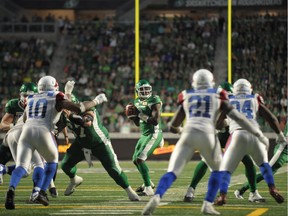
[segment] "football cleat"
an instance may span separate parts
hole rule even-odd
[[[242,193],[238,190],[236,190],[235,189],[234,194],[237,199],[244,199],[243,194],[240,194]]]
[[[75,188],[82,184],[83,180],[83,178],[79,176],[75,175],[75,177],[70,179],[70,182],[66,189],[64,193],[65,196],[68,196],[72,194],[75,190]]]
[[[185,194],[183,201],[186,202],[192,202],[194,198],[194,195],[193,197],[187,196]]]
[[[58,197],[58,192],[56,188],[57,187],[51,187],[50,189],[49,187],[49,192],[51,196],[51,197],[56,198]]]
[[[152,197],[151,198],[142,211],[142,214],[140,215],[152,215],[152,214],[157,207],[160,203],[160,201],[161,199],[159,194],[157,194]]]
[[[45,206],[48,206],[49,204],[49,200],[47,195],[45,191],[41,190],[40,192],[38,191],[33,192],[30,197],[30,200],[29,201],[33,203],[39,203]]]
[[[11,209],[9,210],[15,209],[15,202],[14,204],[15,192],[13,190],[9,189],[6,194],[5,203],[5,208],[7,209]]]
[[[143,192],[145,188],[145,184],[143,184],[140,186],[134,191],[138,192],[136,193]],[[153,182],[151,180],[151,185],[152,189],[155,189],[155,186]]]
[[[265,200],[259,193],[257,189],[255,192],[250,192],[248,200],[250,201],[248,202],[257,202],[255,203],[265,202]]]
[[[129,200],[132,201],[140,201],[140,197],[138,196],[136,192],[131,192],[133,193],[129,193],[128,196]]]
[[[150,196],[154,195],[154,191],[150,185],[149,187],[145,187],[143,191],[138,193],[139,196]]]
[[[276,186],[272,186],[270,187],[269,188],[269,192],[271,196],[275,199],[277,203],[282,203],[284,202],[284,198],[283,197],[278,191],[275,187]]]
[[[221,206],[227,203],[227,197],[226,199],[227,194],[225,193],[220,193],[220,194],[216,200],[215,200],[214,204],[220,206]]]
[[[189,187],[187,191],[185,196],[184,197],[183,201],[186,202],[192,202],[193,198],[194,200],[195,194],[194,196],[195,192],[195,189],[193,187]]]
[[[209,202],[205,200],[204,200],[201,210],[202,213],[204,214],[219,215],[220,215],[220,213],[214,209],[213,204],[214,203]]]

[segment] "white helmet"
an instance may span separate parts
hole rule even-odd
[[[248,80],[244,79],[238,79],[235,83],[234,81],[233,88],[233,93],[234,95],[243,94],[252,94],[252,90],[253,91],[251,83]]]
[[[57,91],[59,90],[59,86],[58,83],[54,77],[50,76],[45,76],[41,78],[38,82],[38,89],[39,93],[47,91]]]
[[[214,84],[214,79],[213,75],[209,70],[205,69],[199,69],[194,73],[192,81],[192,87],[195,89],[204,89],[211,88],[213,87],[215,83]]]

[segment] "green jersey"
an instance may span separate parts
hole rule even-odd
[[[24,107],[22,107],[21,103],[19,98],[14,98],[16,99],[12,99],[8,101],[5,107],[5,113],[8,113],[13,115],[14,117],[13,124],[15,125],[19,118],[23,115],[24,111]]]
[[[152,96],[144,100],[139,100],[141,99],[137,98],[134,100],[134,104],[137,108],[138,110],[143,112],[146,115],[150,117],[152,116],[152,105],[160,103],[162,109],[162,102],[159,96],[157,95],[152,95]],[[156,132],[161,132],[162,130],[160,121],[157,126],[155,126],[141,120],[140,121],[140,130],[143,135],[147,135],[152,134]]]
[[[75,136],[77,143],[81,143],[82,147],[91,149],[91,148],[95,146],[95,144],[102,143],[106,144],[111,141],[110,140],[108,131],[103,125],[101,121],[98,113],[96,109],[92,112],[95,114],[92,125],[88,127],[83,127],[79,125],[73,123],[69,121],[67,122],[67,126],[71,129]]]

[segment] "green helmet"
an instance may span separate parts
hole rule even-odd
[[[25,99],[28,95],[32,95],[38,92],[37,85],[35,83],[29,82],[27,83],[23,83],[21,87],[20,88],[20,101],[23,102],[25,101]]]
[[[232,84],[231,84],[228,82],[224,82],[218,86],[219,89],[223,89],[227,91],[228,93],[232,94],[233,92],[233,88]]]
[[[71,101],[75,103],[80,103],[80,101],[76,96],[75,94],[71,94]]]
[[[140,81],[136,83],[135,88],[137,94],[140,99],[145,99],[149,98],[152,94],[152,87],[148,81],[146,80],[140,80]]]

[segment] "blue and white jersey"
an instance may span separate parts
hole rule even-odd
[[[27,105],[25,110],[27,117],[26,123],[24,124],[37,125],[44,125],[51,131],[55,130],[55,125],[59,120],[62,111],[57,111],[55,107],[57,99],[58,100],[63,100],[65,96],[62,92],[56,92],[50,91],[52,92],[45,92],[36,94],[29,96],[28,97]]]
[[[259,128],[259,124],[257,122],[257,117],[260,103],[264,104],[262,97],[257,94],[250,94],[248,95],[244,94],[240,94],[238,95],[229,95],[229,100],[230,104],[247,118],[251,123],[255,125],[255,127]],[[229,121],[230,121],[229,128],[230,133],[232,133],[236,130],[242,128],[236,122],[228,117]]]
[[[215,125],[217,120],[219,116],[221,103],[224,99],[228,101],[227,91],[223,90],[217,93],[217,89],[211,89],[197,90],[189,89],[191,90],[185,90],[181,92],[178,96],[178,104],[182,104],[185,112],[186,118],[186,122],[183,130],[189,132],[189,128],[196,128],[204,131],[207,133],[215,133]]]

